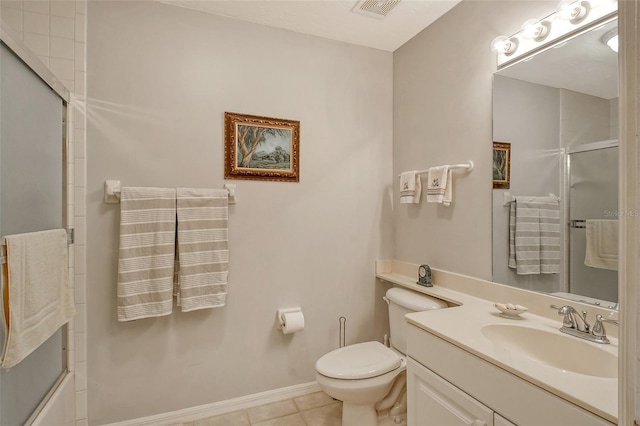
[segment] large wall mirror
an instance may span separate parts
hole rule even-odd
[[[510,144],[510,180],[508,188],[493,189],[493,281],[616,309],[618,301],[617,274],[618,166],[618,86],[617,53],[604,42],[613,34],[617,34],[617,18],[613,17],[575,37],[502,69],[493,75],[493,141]],[[528,266],[528,262],[542,264],[537,268]]]

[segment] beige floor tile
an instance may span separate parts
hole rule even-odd
[[[294,398],[294,402],[297,407],[299,411],[325,406],[337,402],[333,398],[321,391],[317,392],[301,396],[301,397]]]
[[[342,410],[342,402],[336,402],[326,406],[303,411],[300,412],[307,426],[341,426]]]
[[[200,420],[194,422],[193,426],[246,426],[250,425],[248,416],[246,410],[240,410]]]
[[[293,400],[285,400],[254,407],[248,408],[247,412],[249,416],[250,423],[253,424],[298,412]]]
[[[262,422],[256,423],[252,423],[252,425],[257,426],[306,426],[305,422],[299,413],[296,413],[272,419]]]

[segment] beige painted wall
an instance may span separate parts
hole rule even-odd
[[[392,172],[392,54],[223,18],[153,2],[90,2],[88,6],[88,174],[87,197],[88,243],[87,259],[89,418],[94,425],[158,414],[315,380],[315,360],[338,345],[338,317],[347,316],[347,343],[383,338],[386,318],[382,286],[374,278],[374,259],[391,256],[391,207],[387,194]],[[116,319],[116,285],[119,207],[102,203],[105,179],[119,179],[124,186],[195,187],[223,187],[223,112],[228,111],[301,120],[301,179],[299,183],[232,181],[237,184],[237,205],[230,207],[230,292],[226,307],[183,314],[175,310],[171,316],[119,324]],[[276,309],[301,305],[307,322],[305,331],[285,336],[276,330]]]
[[[476,166],[470,174],[456,173],[454,177],[454,202],[450,208],[435,204],[399,205],[394,212],[395,258],[414,263],[428,263],[434,267],[491,280],[491,210],[492,188],[491,173],[492,151],[491,96],[492,74],[496,70],[495,57],[490,50],[491,40],[499,34],[514,34],[527,19],[541,18],[554,11],[557,2],[464,1],[399,49],[394,52],[394,176],[403,171],[473,160]],[[394,197],[398,198],[398,189],[394,182]]]

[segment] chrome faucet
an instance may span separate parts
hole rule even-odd
[[[606,336],[606,332],[603,323],[605,322],[617,325],[620,323],[616,320],[604,319],[601,314],[596,315],[596,321],[592,328],[587,319],[587,312],[583,310],[580,314],[573,306],[565,305],[560,307],[555,305],[550,305],[550,308],[557,309],[559,315],[564,315],[563,324],[560,331],[570,335],[588,340],[597,343],[606,344],[610,343]]]

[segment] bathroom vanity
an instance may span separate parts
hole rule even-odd
[[[561,333],[562,318],[549,308],[550,304],[562,305],[573,304],[581,310],[580,304],[441,271],[434,270],[434,287],[427,288],[416,285],[412,265],[395,262],[378,266],[377,276],[382,280],[428,294],[446,301],[450,308],[406,315],[408,349],[407,369],[408,425],[412,426],[466,424],[479,425],[612,425],[617,423],[618,347],[614,327],[607,328],[611,344],[607,345],[594,343]],[[493,306],[494,301],[520,303],[531,310],[515,318],[504,317]],[[596,313],[612,316],[618,314],[586,308],[592,321]]]

